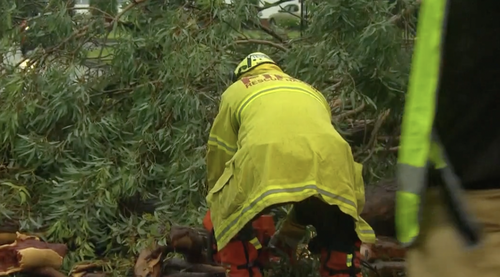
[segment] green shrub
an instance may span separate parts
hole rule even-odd
[[[300,19],[298,18],[287,18],[285,19],[280,21],[280,22],[279,26],[286,29],[293,30],[299,30],[300,28]]]

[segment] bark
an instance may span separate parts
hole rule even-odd
[[[188,272],[196,272],[209,273],[213,274],[218,273],[224,274],[226,269],[220,266],[216,266],[207,264],[193,264],[181,259],[170,259],[164,262],[164,266],[168,268],[180,271],[182,270]]]
[[[49,243],[40,241],[37,237],[24,235],[16,232],[16,237],[14,242],[10,244],[0,245],[0,252],[0,276],[8,275],[13,273],[26,271],[31,272],[38,271],[47,273],[50,276],[58,276],[56,272],[62,265],[62,261],[68,251],[66,245],[62,244]],[[55,270],[48,269],[50,268]]]
[[[383,181],[373,185],[369,185],[365,187],[365,195],[366,201],[361,217],[367,221],[373,228],[377,236],[394,237],[396,236],[395,227],[395,200],[397,187],[396,180],[389,180],[387,181]]]

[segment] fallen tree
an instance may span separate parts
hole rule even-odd
[[[60,269],[67,274],[76,263],[89,260],[101,261],[101,267],[123,276],[131,272],[140,250],[155,243],[166,246],[172,222],[185,226],[198,226],[205,211],[205,169],[204,160],[206,137],[217,108],[220,94],[231,82],[225,75],[249,52],[264,51],[278,61],[285,71],[314,85],[326,95],[334,115],[333,124],[351,144],[356,160],[363,163],[365,181],[370,184],[392,175],[398,142],[398,129],[409,66],[410,51],[403,47],[404,38],[401,26],[408,19],[406,11],[414,6],[410,1],[398,1],[398,15],[386,1],[335,1],[310,6],[311,23],[301,37],[262,26],[257,17],[257,8],[248,0],[229,5],[215,1],[213,6],[202,2],[135,0],[109,21],[93,21],[88,18],[68,15],[65,1],[51,1],[50,14],[33,19],[32,35],[40,40],[50,33],[51,46],[37,49],[28,56],[32,69],[19,70],[20,61],[13,58],[20,28],[13,28],[11,19],[25,16],[14,5],[14,0],[2,1],[4,16],[0,18],[2,29],[0,53],[4,58],[0,64],[0,197],[2,201],[0,212],[0,228],[11,235],[17,232],[35,234],[43,241],[64,244],[69,248]],[[242,22],[254,24],[251,31],[241,29]],[[310,259],[307,266],[312,267],[315,261]]]
[[[133,269],[134,277],[149,277],[171,276],[184,277],[212,277],[225,276],[226,270],[223,266],[211,263],[208,258],[210,246],[208,238],[210,234],[204,229],[182,226],[171,226],[166,244],[161,246],[154,242],[139,253]],[[15,273],[21,272],[29,274],[37,274],[50,277],[67,276],[59,271],[63,260],[67,253],[67,246],[63,244],[43,242],[39,237],[7,232],[1,233],[0,256],[2,263],[0,267],[0,276],[5,276]],[[361,251],[364,261],[363,265],[366,270],[368,276],[392,276],[396,272],[404,271],[403,264],[405,250],[399,246],[394,238],[379,235],[376,243],[372,245],[362,245]],[[374,187],[367,195],[369,200],[363,213],[366,220],[371,223],[377,233],[382,234],[393,226],[394,208],[394,201],[384,202],[378,201],[378,197],[384,196],[388,199],[394,200],[394,190],[387,190],[387,186],[383,184]],[[70,277],[95,277],[106,276],[107,272],[102,261],[96,260],[95,261],[76,264],[69,273]],[[271,271],[270,276],[281,276],[280,271],[285,263],[289,267],[285,255],[278,260],[270,259],[265,267],[265,271]],[[298,248],[296,259],[302,263],[292,263],[291,267],[302,267],[312,257],[305,244]],[[183,258],[171,257],[172,253],[179,253]],[[274,255],[279,257],[280,252],[274,252]],[[384,229],[377,228],[382,225]]]

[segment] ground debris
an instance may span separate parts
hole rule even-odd
[[[22,234],[17,231],[15,239],[12,243],[0,245],[0,260],[2,261],[0,264],[0,276],[8,276],[8,275],[20,272],[30,273],[52,277],[58,277],[65,276],[57,270],[62,266],[63,260],[67,252],[67,247],[63,244],[49,243],[40,241],[39,237]]]
[[[209,233],[203,229],[184,226],[171,226],[169,233],[169,237],[166,245],[159,245],[155,244],[142,250],[137,257],[133,271],[134,277],[222,277],[226,275],[226,268],[210,261],[208,252],[209,248]],[[396,190],[387,184],[367,190],[367,199],[378,199],[374,201],[367,201],[363,214],[373,227],[377,235],[377,242],[373,244],[363,244],[361,250],[363,265],[369,277],[397,276],[404,272],[404,260],[406,252],[390,234],[393,230],[394,201],[385,201],[393,198]],[[37,237],[19,233],[4,232],[0,234],[0,276],[5,276],[16,273],[21,272],[28,276],[65,277],[59,270],[67,251],[67,245],[44,242]],[[99,260],[75,265],[68,276],[73,277],[101,277],[110,276],[109,268],[106,269]],[[266,276],[273,276],[272,272],[280,273],[279,267],[290,267],[285,260],[275,259],[268,262],[274,265],[265,269],[270,272]],[[309,254],[305,256],[301,254],[299,259],[301,268],[308,272],[314,270],[310,264],[314,259]],[[183,258],[173,257],[173,253],[180,254]],[[387,229],[379,229],[383,225]],[[302,245],[305,250],[307,245]]]
[[[210,264],[207,258],[206,250],[208,245],[207,240],[208,234],[205,230],[182,226],[172,226],[170,233],[170,238],[167,246],[156,246],[154,250],[144,249],[140,254],[135,265],[134,272],[136,277],[145,277],[149,276],[154,277],[164,276],[189,277],[210,277],[225,276],[226,269],[221,266]],[[162,259],[172,252],[183,254],[184,259],[173,258]]]

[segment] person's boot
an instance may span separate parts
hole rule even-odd
[[[219,250],[218,254],[221,260],[221,264],[227,268],[227,277],[263,277],[260,269],[256,263],[259,255],[258,251],[252,243],[243,241],[235,239],[229,242],[223,249]]]
[[[362,277],[361,268],[361,257],[360,250],[361,242],[356,242],[351,253],[342,252],[333,250],[329,250],[326,248],[321,248],[320,253],[320,277]]]

